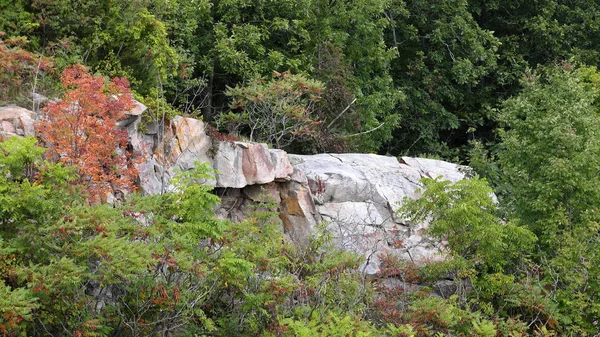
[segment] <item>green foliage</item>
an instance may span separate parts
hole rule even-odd
[[[301,139],[310,140],[314,135],[315,124],[321,122],[317,119],[314,109],[315,104],[319,100],[323,85],[317,81],[309,79],[301,75],[293,75],[289,73],[275,73],[272,80],[257,79],[244,86],[237,86],[227,90],[226,95],[232,98],[231,109],[242,111],[241,116],[232,121],[230,115],[224,115],[223,122],[229,117],[229,126],[230,130],[233,122],[236,127],[248,129],[250,141],[257,141],[266,142],[278,148],[284,148]]]
[[[0,32],[9,33],[13,36],[28,36],[39,24],[34,19],[30,12],[27,9],[27,1],[21,0],[0,0]]]
[[[426,153],[432,157],[465,159],[466,149],[473,168],[491,184],[478,177],[454,183],[425,179],[421,199],[406,202],[402,212],[413,221],[430,221],[429,235],[437,240],[446,261],[419,266],[385,257],[380,277],[370,281],[360,273],[361,258],[334,249],[330,235],[320,228],[307,247],[294,247],[286,240],[272,204],[258,201],[254,216],[237,224],[215,218],[217,198],[204,183],[214,174],[205,167],[178,175],[174,189],[158,196],[135,196],[118,205],[88,205],[78,183],[89,179],[69,168],[41,160],[54,149],[40,149],[33,138],[13,139],[0,143],[0,335],[71,335],[78,336],[191,335],[489,336],[556,335],[589,336],[598,334],[600,261],[600,208],[598,119],[600,76],[595,68],[571,64],[596,65],[599,54],[599,8],[593,0],[486,1],[466,0],[437,1],[389,0],[324,1],[176,0],[40,1],[0,0],[0,103],[15,103],[38,110],[31,98],[37,91],[51,98],[58,96],[56,72],[78,61],[105,75],[129,77],[139,98],[149,107],[145,122],[162,122],[180,114],[204,116],[207,122],[224,122],[228,130],[298,152],[363,151],[397,154]],[[436,298],[428,295],[442,283],[456,288],[456,297]],[[392,277],[403,280],[403,289],[382,289]],[[419,282],[421,291],[403,292]],[[503,129],[493,134],[498,122]]]
[[[321,336],[326,337],[330,336],[357,337],[380,336],[380,332],[367,321],[362,320],[360,317],[354,317],[347,315],[337,313],[333,311],[327,313],[326,317],[314,312],[308,321],[298,321],[290,318],[281,320],[281,322],[284,326],[283,333],[284,336],[304,337],[317,336]]]
[[[438,1],[409,0],[395,4],[384,12],[392,24],[386,36],[388,43],[397,49],[398,56],[392,63],[392,73],[396,87],[406,95],[406,99],[399,104],[395,112],[401,116],[401,125],[390,144],[396,153],[436,153],[449,156],[449,148],[460,144],[446,144],[450,142],[460,142],[468,127],[478,127],[484,125],[488,117],[484,108],[488,104],[493,104],[495,98],[492,86],[483,86],[488,76],[493,73],[498,58],[497,51],[500,44],[492,31],[483,29],[477,23],[469,9],[468,0]]]
[[[505,102],[499,118],[507,127],[500,131],[502,151],[498,154],[504,180],[511,189],[507,191],[508,209],[520,224],[532,230],[539,238],[540,246],[534,257],[543,273],[539,278],[558,309],[558,322],[565,332],[578,335],[592,334],[596,331],[594,313],[599,310],[594,300],[597,296],[595,283],[599,275],[594,263],[598,256],[597,236],[600,189],[596,177],[600,157],[599,128],[597,94],[598,77],[595,68],[574,69],[567,64],[562,67],[549,69],[541,75],[534,74],[529,77],[524,92],[518,96]]]
[[[434,238],[447,241],[446,248],[449,255],[460,268],[472,269],[488,268],[499,271],[511,260],[531,248],[534,238],[533,234],[510,223],[503,223],[497,216],[496,206],[492,198],[493,192],[485,180],[476,177],[471,179],[464,179],[455,183],[438,179],[423,179],[424,189],[420,198],[413,200],[406,199],[401,210],[402,214],[414,222],[422,222],[429,219],[428,233]]]
[[[499,154],[499,162],[502,166],[504,178],[510,183],[511,205],[522,224],[532,229],[545,247],[560,244],[562,234],[572,231],[578,226],[585,226],[596,219],[594,213],[598,208],[600,186],[595,177],[600,158],[600,141],[597,136],[599,123],[597,109],[594,105],[597,95],[595,91],[587,89],[577,72],[561,69],[551,70],[546,77],[538,79],[533,75],[522,94],[505,102],[499,119],[509,128],[501,131],[503,149]]]
[[[148,1],[138,1],[134,2],[118,0],[95,3],[84,1],[33,1],[28,8],[36,19],[36,28],[33,34],[42,46],[46,47],[55,55],[63,55],[70,59],[72,56],[111,77],[129,77],[136,90],[145,93],[162,79],[163,80],[176,69],[177,55],[167,40],[167,28],[150,10]]]

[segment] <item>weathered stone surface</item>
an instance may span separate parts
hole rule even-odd
[[[464,179],[465,175],[464,172],[470,170],[469,167],[438,160],[422,158],[401,157],[401,162],[415,169],[424,177],[435,178],[441,176],[445,179],[455,182]]]
[[[163,178],[167,178],[163,174],[164,170],[163,170],[162,166],[153,159],[148,159],[137,166],[140,182],[140,188],[142,193],[149,195],[154,195],[159,194],[165,191],[168,186],[168,181],[163,180]]]
[[[6,106],[4,107],[0,107],[0,139],[5,140],[13,136],[35,136],[34,119],[34,112],[27,109],[15,106]]]
[[[1,107],[0,108],[0,120],[10,120],[19,119],[23,117],[29,117],[29,118],[33,117],[34,113],[30,110],[16,106],[12,105]]]
[[[177,142],[176,146],[179,150],[179,154],[178,157],[173,157],[172,160],[175,164],[174,166],[182,170],[188,170],[194,167],[194,163],[197,162],[204,163],[209,162],[209,158],[207,152],[212,143],[205,132],[204,123],[195,119],[178,116],[173,119],[171,123]]]
[[[214,169],[218,171],[216,176],[217,186],[221,187],[242,188],[248,185],[260,184],[264,184],[276,181],[289,181],[293,172],[293,168],[290,163],[285,152],[280,150],[269,150],[266,144],[238,142],[217,142],[214,146],[216,150],[214,155],[211,160]]]
[[[11,133],[16,134],[16,130],[13,124],[10,122],[6,120],[5,120],[1,122],[2,130],[3,131],[9,133]]]
[[[141,119],[142,114],[147,111],[147,107],[139,101],[135,100],[134,103],[134,107],[130,111],[124,112],[124,117],[117,122],[117,127],[123,129],[130,128],[137,132],[137,126]]]
[[[136,100],[135,102],[134,100],[134,108],[124,114],[131,115],[133,115],[138,116],[143,114],[147,109],[147,107],[143,104],[140,102]]]
[[[399,162],[396,158],[369,154],[321,154],[308,156],[290,155],[280,150],[270,150],[265,144],[210,141],[201,121],[177,116],[166,128],[163,139],[157,139],[163,132],[144,134],[134,132],[136,125],[127,126],[134,149],[148,149],[149,156],[139,167],[142,192],[154,194],[173,188],[169,183],[175,173],[175,169],[190,170],[196,161],[209,161],[216,172],[214,182],[205,182],[217,187],[216,193],[222,197],[222,204],[216,211],[220,217],[238,221],[261,209],[278,212],[284,234],[299,246],[306,246],[310,236],[321,221],[326,220],[337,246],[366,256],[363,271],[368,274],[378,273],[382,255],[392,254],[402,259],[418,263],[441,259],[439,245],[426,236],[427,224],[413,224],[409,227],[397,214],[403,199],[417,197],[416,190],[421,187],[419,180],[424,177],[441,176],[456,182],[464,177],[461,166],[437,160],[403,157]]]
[[[173,188],[170,182],[177,170],[185,171],[193,168],[196,162],[210,162],[207,153],[212,143],[205,132],[203,122],[195,119],[176,116],[165,128],[165,134],[162,142],[157,142],[157,136],[137,132],[137,122],[132,126],[127,126],[126,129],[129,133],[130,143],[135,150],[146,158],[138,167],[141,189],[143,193],[152,194],[160,193]],[[209,180],[204,183],[215,186],[214,180]]]
[[[291,177],[293,173],[294,169],[289,160],[288,155],[285,151],[276,149],[269,150],[271,158],[272,163],[274,167],[274,177],[276,181],[287,181],[291,180]]]
[[[242,170],[243,160],[243,148],[237,144],[232,142],[219,142],[214,145],[216,153],[211,160],[213,169],[217,170],[216,177],[216,186],[219,187],[242,188],[246,186],[247,182]]]
[[[302,247],[307,247],[310,235],[313,233],[316,227],[321,221],[321,217],[317,210],[308,186],[294,181],[284,183],[280,183],[280,192],[281,198],[279,218],[281,219],[285,234],[294,242]]]
[[[255,143],[237,143],[243,147],[242,170],[248,185],[257,184],[263,184],[274,181],[275,177],[275,173],[274,166],[272,162],[268,147],[264,144]]]
[[[368,274],[375,274],[379,269],[381,255],[392,254],[406,260],[411,260],[417,263],[439,258],[438,250],[425,234],[427,224],[417,224],[409,227],[396,214],[404,197],[414,198],[416,191],[420,186],[419,180],[423,177],[432,177],[440,175],[455,181],[465,177],[459,170],[459,166],[445,162],[433,160],[416,160],[406,157],[402,163],[395,158],[369,154],[321,154],[310,156],[289,155],[290,160],[297,171],[304,172],[314,196],[318,213],[329,223],[328,228],[334,235],[338,247],[365,255],[364,271]]]
[[[248,185],[242,189],[242,193],[250,199],[256,202],[265,203],[272,203],[279,204],[281,201],[280,195],[277,184],[275,182],[271,182],[266,184],[260,185]]]

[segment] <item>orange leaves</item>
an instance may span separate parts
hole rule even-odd
[[[30,52],[22,48],[28,41],[23,38],[4,38],[0,33],[0,101],[4,99],[13,100],[27,88],[31,87],[36,88],[31,84],[37,81],[37,77],[44,73],[52,73],[54,69],[54,64],[50,59],[41,55]]]
[[[77,168],[79,176],[77,183],[85,187],[92,201],[99,201],[101,197],[118,190],[132,191],[137,173],[131,154],[125,150],[127,143],[127,133],[116,128],[116,122],[123,117],[123,113],[134,108],[134,101],[126,79],[113,79],[107,83],[103,77],[92,75],[83,65],[75,65],[64,70],[60,81],[66,90],[62,101],[49,103],[45,110],[45,116],[38,129],[40,138],[46,145],[48,158]]]

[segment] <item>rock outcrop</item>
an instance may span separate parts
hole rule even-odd
[[[144,157],[138,166],[141,191],[147,194],[156,194],[172,189],[171,180],[178,170],[190,170],[198,163],[209,163],[216,172],[214,178],[203,182],[213,186],[223,202],[216,211],[218,216],[235,220],[242,220],[255,210],[266,209],[278,213],[283,232],[291,240],[301,246],[307,246],[310,236],[323,220],[334,237],[335,244],[339,247],[365,256],[364,272],[371,275],[378,272],[382,255],[391,254],[408,261],[420,262],[441,258],[435,244],[424,234],[428,224],[408,224],[396,214],[404,198],[416,198],[421,178],[441,176],[454,182],[464,178],[464,167],[439,160],[406,157],[398,158],[369,154],[341,154],[289,155],[281,150],[270,149],[264,144],[213,140],[207,135],[204,122],[194,119],[177,116],[163,127],[150,122],[142,133],[139,127],[146,107],[138,102],[135,108],[119,121],[119,127],[128,131],[130,146]],[[35,116],[32,111],[14,106],[0,107],[0,141],[10,137],[35,135]]]
[[[216,170],[215,181],[209,182],[223,201],[216,214],[236,221],[245,218],[259,206],[277,212],[284,232],[290,240],[302,246],[307,244],[310,236],[322,221],[326,222],[328,230],[334,234],[334,242],[340,248],[356,252],[366,257],[364,272],[368,274],[378,273],[381,255],[392,254],[415,263],[441,258],[435,245],[425,234],[427,224],[408,224],[396,214],[403,199],[417,197],[416,192],[419,188],[421,178],[442,176],[446,179],[456,181],[464,178],[461,166],[437,160],[405,157],[398,158],[369,154],[341,154],[289,155],[283,151],[270,149],[264,144],[210,140],[201,121],[177,116],[166,128],[162,141],[148,134],[132,134],[131,139],[143,144],[145,139],[151,142],[142,146],[155,149],[140,167],[140,180],[144,193],[158,193],[167,189],[175,168],[182,170],[190,169],[196,161],[207,162]]]

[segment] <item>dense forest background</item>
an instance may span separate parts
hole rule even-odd
[[[248,133],[249,120],[238,116],[241,111],[232,106],[235,96],[228,88],[251,86],[256,79],[272,80],[274,72],[296,74],[319,83],[321,98],[308,117],[315,122],[303,143],[290,145],[297,152],[364,151],[388,154],[429,155],[465,161],[469,140],[494,141],[498,107],[502,101],[522,90],[522,79],[534,70],[563,62],[595,66],[598,61],[598,7],[595,1],[319,1],[177,1],[173,0],[133,1],[45,1],[3,0],[0,4],[0,30],[11,37],[22,36],[30,40],[25,48],[56,58],[59,68],[78,61],[109,77],[127,77],[136,93],[147,100],[163,99],[178,111],[204,117],[208,121],[220,121],[220,129]]]
[[[0,0],[0,105],[14,103],[36,110],[37,92],[60,102],[48,104],[38,139],[10,139],[0,143],[0,333],[6,336],[503,336],[598,336],[600,315],[600,95],[600,6],[593,0],[357,0],[349,1],[327,0]],[[179,175],[177,191],[155,196],[134,196],[118,205],[101,204],[96,197],[104,184],[131,186],[133,175],[131,157],[112,151],[123,142],[123,135],[111,132],[117,114],[131,108],[130,95],[148,106],[147,122],[160,122],[179,114],[204,119],[218,136],[263,141],[296,153],[341,152],[372,152],[390,155],[430,156],[470,164],[475,170],[473,177],[452,185],[440,180],[425,180],[422,199],[407,201],[401,213],[414,221],[431,219],[430,236],[447,242],[447,260],[420,266],[390,257],[378,276],[369,279],[357,271],[361,258],[335,250],[326,231],[317,233],[307,248],[291,247],[270,219],[277,215],[259,212],[242,224],[215,219],[213,207],[217,200],[208,187],[195,184],[198,177],[207,178],[207,167]],[[63,144],[69,109],[89,122],[79,134],[101,134],[85,156]],[[448,299],[430,296],[430,286],[441,280],[453,282],[456,291]],[[409,292],[385,286],[391,278],[420,288]],[[92,129],[99,118],[103,129]]]

